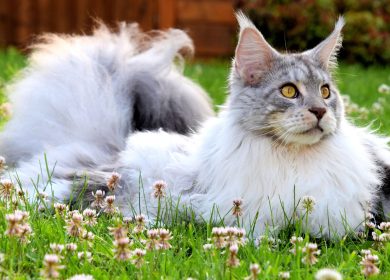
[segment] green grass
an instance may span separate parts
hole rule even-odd
[[[230,66],[230,61],[209,61],[207,62],[197,62],[187,65],[185,69],[184,73],[198,83],[203,86],[213,99],[214,104],[219,105],[223,104],[228,91],[227,83]]]
[[[5,215],[12,212],[15,206],[0,199],[0,253],[4,253],[5,259],[0,265],[0,278],[19,279],[38,279],[43,263],[44,255],[50,252],[49,243],[77,243],[79,252],[92,251],[93,259],[91,263],[79,260],[76,254],[66,254],[61,262],[66,267],[61,270],[61,278],[65,279],[73,275],[83,273],[92,275],[97,279],[185,279],[189,277],[200,279],[242,279],[249,275],[249,264],[256,263],[260,264],[261,271],[259,279],[277,279],[280,271],[289,271],[292,279],[312,279],[316,271],[325,267],[331,267],[343,274],[345,279],[364,279],[359,263],[361,249],[371,248],[379,257],[381,274],[372,278],[377,279],[390,279],[390,243],[386,244],[382,247],[375,247],[373,242],[365,238],[346,237],[337,241],[315,240],[321,250],[318,263],[312,266],[303,264],[301,252],[294,256],[290,251],[292,247],[289,240],[293,233],[303,236],[308,243],[310,237],[300,232],[299,227],[282,231],[278,237],[282,240],[274,246],[264,242],[257,248],[250,238],[247,245],[240,247],[238,255],[241,264],[235,268],[230,268],[226,265],[227,251],[214,249],[205,252],[203,245],[210,242],[212,226],[208,223],[198,224],[191,219],[187,222],[175,219],[166,226],[172,231],[171,250],[147,252],[145,258],[146,263],[139,269],[128,261],[122,262],[114,258],[112,238],[108,229],[118,223],[117,218],[110,218],[103,215],[98,218],[98,225],[85,228],[96,235],[91,245],[79,238],[69,236],[65,231],[66,221],[46,208],[43,212],[38,211],[36,205],[25,207],[30,214],[29,222],[33,230],[33,235],[28,239],[32,242],[25,244],[20,244],[17,237],[10,237],[5,234],[7,227]],[[356,65],[341,65],[338,75],[340,90],[360,106],[369,108],[382,96],[377,91],[378,86],[383,83],[390,84],[390,68],[371,68],[365,69]],[[210,94],[216,104],[222,104],[227,92],[226,83],[230,65],[229,61],[214,61],[210,62],[196,62],[189,65],[184,73],[201,84]],[[0,102],[7,100],[3,93],[4,83],[10,80],[25,64],[25,58],[15,51],[10,50],[6,52],[0,52]],[[379,115],[370,111],[367,118],[361,118],[356,121],[364,125],[375,119],[374,125],[384,133],[390,134],[390,102],[382,102],[385,110]],[[145,233],[138,236],[132,234],[133,242],[132,249],[145,247],[141,241],[146,238]],[[23,202],[18,206],[23,208]],[[384,96],[387,101],[390,97]]]
[[[0,51],[0,103],[5,101],[4,91],[4,87],[8,81],[10,81],[15,74],[26,65],[26,61],[25,57],[20,54],[17,50],[13,49],[8,49],[5,51]]]

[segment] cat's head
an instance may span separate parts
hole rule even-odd
[[[230,95],[228,103],[229,109],[245,129],[257,135],[264,135],[284,144],[312,145],[335,133],[344,114],[343,105],[339,94],[330,72],[336,65],[336,55],[341,45],[341,30],[345,22],[341,18],[337,21],[334,31],[322,42],[314,48],[303,53],[283,54],[277,51],[268,44],[262,35],[251,22],[241,12],[237,16],[240,26],[240,34],[230,77]]]

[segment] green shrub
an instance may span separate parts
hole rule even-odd
[[[383,64],[390,63],[390,6],[387,0],[348,0],[344,1],[338,0],[304,0],[292,1],[249,0],[243,1],[242,8],[250,17],[259,28],[272,45],[279,49],[286,49],[290,51],[295,51],[307,49],[313,47],[327,36],[333,27],[338,15],[344,15],[347,23],[344,29],[344,42],[340,57],[349,62],[358,62],[367,65],[376,63]]]

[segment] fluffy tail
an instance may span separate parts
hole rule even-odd
[[[91,36],[70,36],[46,35],[42,37],[42,43],[35,45],[28,66],[8,89],[14,114],[0,135],[0,155],[4,156],[8,163],[18,167],[17,172],[22,182],[30,182],[30,178],[40,177],[41,183],[47,185],[48,176],[43,175],[39,163],[53,168],[53,178],[68,178],[70,173],[75,170],[90,169],[115,162],[119,151],[124,149],[127,135],[135,130],[147,130],[161,128],[182,133],[186,133],[197,128],[198,124],[213,113],[206,93],[199,87],[180,73],[174,63],[175,58],[182,59],[183,55],[192,54],[193,48],[191,39],[182,31],[173,29],[166,32],[142,33],[135,24],[120,24],[118,32],[112,32],[105,26],[101,24]],[[45,153],[47,159],[45,163],[43,157]]]

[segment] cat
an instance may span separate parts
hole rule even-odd
[[[341,30],[345,22],[340,17],[331,35],[313,49],[297,54],[281,54],[271,47],[252,23],[242,14],[238,14],[240,33],[229,81],[230,94],[223,109],[218,116],[205,122],[199,132],[189,136],[185,136],[161,131],[137,133],[128,138],[127,147],[121,154],[117,163],[106,170],[91,171],[88,175],[92,182],[89,191],[103,188],[112,170],[122,174],[121,188],[116,191],[118,205],[124,215],[132,215],[134,210],[140,208],[142,212],[154,216],[158,208],[158,200],[152,198],[154,182],[161,179],[166,182],[169,195],[172,199],[192,208],[198,217],[217,222],[223,218],[225,225],[237,225],[237,219],[232,214],[233,200],[242,198],[243,224],[247,230],[254,228],[255,235],[263,233],[268,229],[275,230],[283,228],[295,215],[304,217],[305,211],[298,203],[304,196],[312,196],[316,202],[304,226],[313,236],[334,238],[363,229],[365,221],[378,203],[383,203],[386,214],[390,209],[388,199],[385,195],[389,185],[384,182],[390,161],[390,153],[387,145],[388,139],[375,135],[366,129],[355,127],[346,119],[342,101],[332,77],[332,71],[336,66],[336,55],[341,45]],[[140,199],[140,176],[142,180],[145,199]],[[90,194],[86,202],[93,201]]]
[[[75,181],[80,180],[80,184],[73,191],[80,194],[85,193],[84,201],[88,205],[92,200],[92,192],[101,189],[107,190],[107,181],[114,171],[120,174],[119,188],[115,189],[116,203],[123,215],[133,215],[135,210],[153,218],[158,212],[158,200],[153,197],[153,184],[160,179],[165,181],[170,199],[184,207],[191,207],[199,219],[210,219],[218,223],[223,217],[225,225],[238,225],[236,217],[232,215],[233,200],[242,199],[242,226],[258,235],[268,230],[278,230],[284,227],[290,218],[307,215],[307,223],[302,226],[314,236],[332,238],[363,229],[365,221],[370,212],[376,212],[376,205],[381,204],[385,213],[390,212],[389,197],[388,169],[390,165],[390,153],[387,145],[388,139],[374,134],[365,129],[354,126],[345,118],[343,104],[332,76],[332,71],[336,66],[336,56],[341,44],[341,32],[344,22],[342,18],[338,20],[332,33],[322,42],[312,49],[301,53],[283,54],[271,47],[251,21],[240,12],[236,15],[240,26],[239,40],[236,49],[229,80],[229,94],[226,102],[217,117],[209,117],[197,131],[186,135],[165,130],[133,132],[128,135],[125,147],[120,146],[114,159],[107,160],[102,156],[98,162],[93,161],[94,153],[112,154],[93,143],[95,137],[88,137],[88,154],[82,149],[62,147],[54,157],[57,161],[50,182],[56,198],[62,200],[68,199]],[[15,173],[31,175],[36,158],[27,163],[19,162]],[[298,204],[304,196],[312,196],[316,203],[309,214]],[[100,133],[115,139],[117,135]],[[6,128],[2,135],[6,135],[11,128]],[[105,131],[106,126],[102,124],[99,128]],[[28,122],[20,118],[18,123]],[[85,192],[85,177],[88,186]]]

